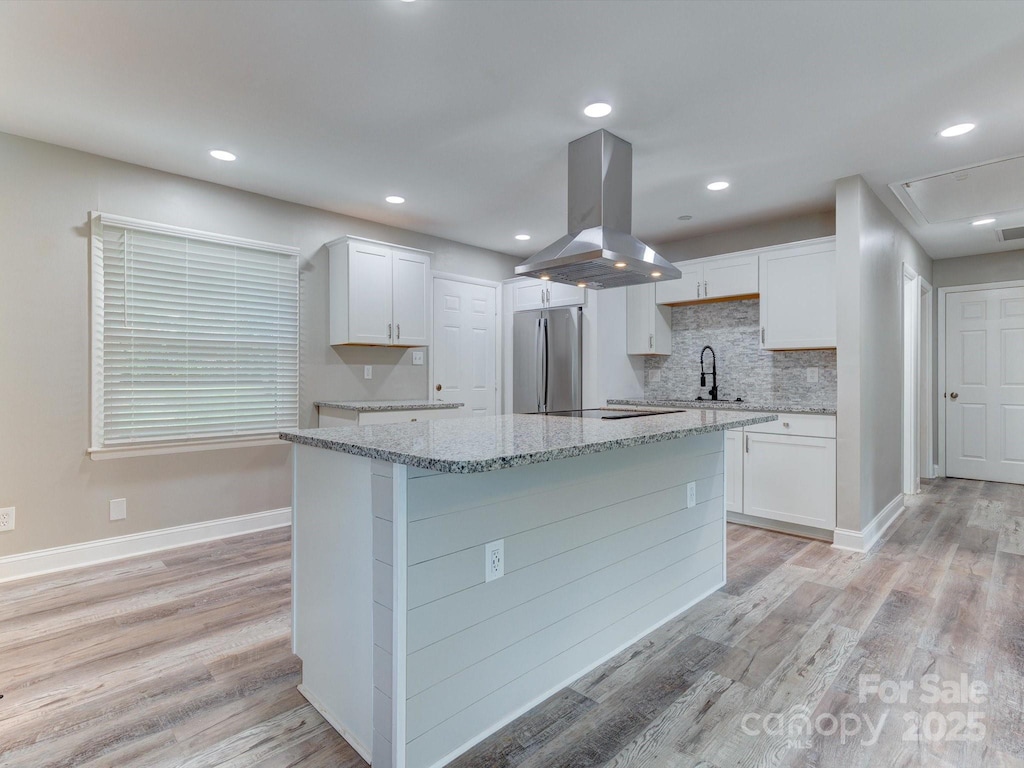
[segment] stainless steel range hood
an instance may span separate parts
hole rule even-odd
[[[680,271],[649,247],[631,235],[632,147],[630,143],[602,129],[569,143],[568,176],[568,234],[515,268],[516,274],[599,289],[663,281],[681,277]]]

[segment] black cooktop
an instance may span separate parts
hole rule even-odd
[[[606,420],[613,420],[662,415],[669,413],[679,413],[685,411],[679,410],[647,411],[641,410],[627,410],[599,409],[585,409],[554,411],[548,412],[543,415],[554,416],[565,416],[581,418],[592,418]]]

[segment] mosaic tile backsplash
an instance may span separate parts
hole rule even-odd
[[[719,398],[731,400],[740,397],[749,402],[780,406],[795,405],[835,408],[837,397],[836,350],[773,352],[760,350],[759,301],[755,299],[678,307],[672,307],[672,354],[666,357],[652,356],[645,359],[645,398],[650,399],[693,399],[700,394],[706,397],[711,384],[711,353],[706,354],[707,387],[700,388],[700,351],[705,344],[713,347],[717,356]],[[817,383],[807,383],[806,370],[817,366],[819,379]]]

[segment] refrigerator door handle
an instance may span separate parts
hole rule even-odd
[[[536,398],[536,412],[542,412],[543,399],[542,378],[542,339],[541,335],[542,323],[542,319],[538,318],[536,322],[535,337],[535,350],[536,372],[535,390]]]
[[[548,407],[549,381],[548,373],[549,351],[549,333],[548,318],[542,318],[543,328],[543,359],[542,357],[543,370],[542,374],[543,380],[543,410],[547,413]]]

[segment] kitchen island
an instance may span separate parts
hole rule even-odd
[[[465,418],[391,425],[288,431],[280,436],[294,443],[293,562],[293,648],[304,664],[300,691],[366,759],[378,767],[421,768],[440,766],[604,660],[718,589],[725,582],[724,431],[774,420],[775,414],[713,410],[695,410],[614,421],[533,415]]]

